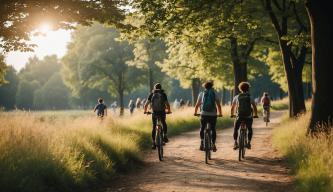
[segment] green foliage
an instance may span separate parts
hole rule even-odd
[[[55,72],[42,87],[35,92],[34,97],[34,106],[39,109],[65,109],[69,107],[69,98],[70,96],[69,89],[64,85],[63,81],[59,72]]]
[[[7,68],[6,64],[4,60],[4,57],[1,53],[0,55],[0,85],[6,83],[5,77],[6,69]]]
[[[79,24],[88,25],[97,20],[104,23],[121,25],[121,21],[124,17],[124,10],[119,8],[120,6],[124,5],[125,1],[104,0],[90,1],[77,0],[67,1],[66,0],[56,1],[47,0],[43,1],[34,0],[30,1],[20,0],[2,0],[0,10],[0,47],[6,51],[6,52],[16,50],[31,51],[34,46],[28,43],[27,42],[35,29],[44,22],[50,23],[54,29],[62,28],[69,29],[74,28],[75,25]]]
[[[101,89],[100,90],[108,90],[110,95],[119,97],[121,108],[124,108],[123,99],[124,93],[134,90],[142,81],[141,70],[127,64],[131,60],[133,59],[133,47],[128,42],[119,40],[119,32],[113,28],[107,28],[100,24],[96,23],[89,27],[80,27],[73,35],[73,41],[68,45],[69,50],[63,61],[64,65],[63,72],[63,76],[66,83],[75,94],[80,96],[85,87]]]
[[[34,92],[41,87],[40,83],[37,81],[36,80],[32,81],[24,80],[25,79],[21,80],[20,81],[18,85],[16,96],[16,104],[18,108],[22,108],[27,110],[35,108],[34,107]]]
[[[7,83],[0,85],[0,107],[4,107],[6,109],[14,109],[16,103],[15,98],[16,93],[18,84],[19,83],[19,79],[15,70],[13,67],[9,66],[6,70],[5,78],[7,82]]]

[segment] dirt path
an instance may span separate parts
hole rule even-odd
[[[272,148],[271,141],[271,134],[272,128],[280,122],[283,112],[273,112],[271,120],[271,124],[266,128],[261,118],[254,121],[254,136],[252,146],[252,150],[248,150],[245,161],[239,162],[237,151],[232,150],[233,141],[232,137],[233,129],[231,128],[218,131],[217,145],[218,151],[212,154],[212,159],[209,165],[204,164],[204,153],[198,150],[199,142],[198,131],[186,133],[170,139],[170,143],[166,144],[164,162],[159,162],[157,156],[156,151],[149,152],[145,161],[145,165],[134,173],[124,176],[120,176],[111,184],[112,188],[105,189],[107,192],[118,191],[148,191],[169,192],[178,191],[199,192],[207,191],[240,192],[265,191],[273,192],[282,191],[280,192],[292,191],[291,183],[293,178],[288,174],[289,170],[286,166],[284,161],[280,159],[276,151]]]

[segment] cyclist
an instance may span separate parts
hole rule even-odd
[[[216,124],[217,116],[222,116],[222,111],[219,99],[218,98],[216,93],[213,88],[213,82],[209,81],[205,83],[204,82],[203,86],[205,90],[199,94],[195,107],[194,115],[197,116],[198,109],[200,108],[201,114],[200,112],[201,117],[200,122],[201,126],[200,127],[200,137],[201,141],[200,146],[200,150],[204,150],[204,145],[203,141],[204,137],[204,131],[207,123],[211,123],[212,139],[212,144],[213,142],[212,148],[213,152],[216,152],[217,150],[215,143],[216,141]]]
[[[264,92],[262,97],[261,99],[261,103],[263,106],[263,110],[266,110],[267,112],[267,122],[270,122],[269,117],[270,117],[270,113],[271,101],[267,92]]]
[[[97,116],[103,118],[105,116],[107,116],[107,107],[104,103],[104,102],[103,98],[99,98],[98,100],[98,104],[95,106],[94,111],[95,113],[97,110]]]
[[[253,117],[258,118],[256,105],[254,101],[251,97],[249,93],[250,84],[247,82],[241,82],[238,87],[241,93],[240,93],[233,98],[231,109],[231,116],[233,117],[235,113],[235,109],[237,109],[237,117],[234,124],[234,135],[233,133],[234,141],[234,150],[238,149],[238,144],[237,140],[238,136],[238,131],[241,123],[243,120],[246,124],[248,131],[248,142],[245,146],[249,149],[251,149],[251,141],[253,133],[252,126],[253,121]],[[253,114],[254,112],[254,116],[252,116]]]
[[[149,95],[147,100],[144,106],[144,113],[147,113],[148,108],[149,104],[150,104],[153,111],[152,118],[152,125],[153,123],[152,130],[152,149],[156,149],[155,137],[156,133],[156,126],[158,118],[159,116],[163,127],[164,135],[163,141],[166,143],[168,142],[167,132],[166,115],[167,113],[171,113],[170,105],[168,101],[167,96],[162,88],[161,84],[159,83],[158,83],[154,85],[154,89],[152,91]]]

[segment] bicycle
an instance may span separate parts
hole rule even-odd
[[[164,136],[163,125],[162,127],[161,118],[160,116],[157,116],[156,130],[155,139],[155,143],[157,147],[158,151],[158,157],[160,161],[163,161],[164,157],[163,152],[163,145],[165,144],[163,140]],[[144,113],[148,115],[150,115],[154,113],[148,112]],[[166,113],[169,114],[171,113]]]
[[[211,124],[209,123],[207,123],[204,131],[204,145],[205,159],[205,163],[208,164],[208,160],[211,160],[211,156],[212,146],[213,145],[212,141]],[[199,114],[194,115],[200,117],[200,114]],[[217,116],[220,117],[222,116]]]
[[[248,144],[247,138],[248,140],[247,133],[247,128],[245,120],[241,120],[240,124],[238,140],[239,150],[239,154],[238,158],[240,162],[243,159],[245,159],[246,147],[247,142]],[[231,118],[235,118],[236,116],[232,115]],[[258,116],[253,116],[253,118],[258,118]]]
[[[266,107],[263,107],[263,119],[266,125],[267,128],[269,120],[268,113],[269,113],[268,110],[270,110]]]

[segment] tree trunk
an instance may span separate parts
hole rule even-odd
[[[148,67],[148,90],[149,88],[148,93],[152,93],[151,92],[153,89],[153,85],[154,87],[153,82],[153,71],[151,67]]]
[[[199,78],[195,78],[193,79],[192,80],[192,86],[191,84],[192,92],[192,105],[193,107],[196,103],[200,90],[201,83]]]
[[[236,96],[240,92],[238,88],[239,83],[249,80],[247,78],[247,60],[245,59],[241,59],[239,55],[238,50],[237,39],[235,38],[230,38],[231,50],[231,57],[233,65],[234,79],[234,93]]]
[[[279,20],[274,12],[272,8],[272,0],[266,0],[266,6],[265,8],[269,15],[272,23],[277,34],[278,39],[283,63],[288,84],[289,108],[289,116],[294,117],[306,111],[305,106],[303,87],[302,82],[302,72],[305,61],[306,50],[303,46],[298,57],[292,52],[291,45],[285,40],[282,38],[286,35],[288,35],[288,14],[282,14],[281,23],[279,23]],[[282,11],[286,13],[290,10],[287,10],[286,1],[283,1],[282,7]]]
[[[332,8],[333,10],[333,4],[331,1],[327,1],[307,0],[306,6],[311,25],[312,54],[312,88],[313,92],[312,107],[311,117],[309,127],[309,132],[314,133],[323,130],[328,131],[327,126],[332,125],[333,117],[333,98],[332,83],[331,85],[333,66],[332,68],[333,32],[333,24],[331,20],[333,15]]]
[[[118,91],[117,89],[119,97],[120,112],[120,116],[123,116],[124,114],[124,85],[123,72],[121,72],[118,77],[119,78],[118,81]]]
[[[221,104],[224,105],[226,104],[226,91],[225,87],[222,87],[222,91],[221,100]]]
[[[303,64],[292,59],[292,57],[290,47],[287,46],[287,42],[281,39],[279,40],[280,44],[280,47],[284,66],[288,84],[289,107],[289,117],[295,117],[300,114],[305,112],[306,109],[305,106],[303,87],[302,76]]]

